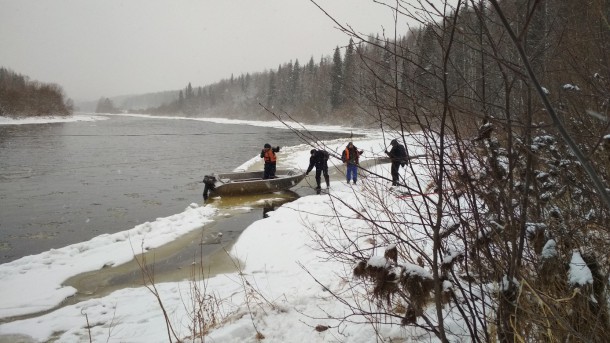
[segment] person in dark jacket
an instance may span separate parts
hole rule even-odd
[[[270,144],[266,143],[259,157],[264,158],[264,170],[263,179],[268,179],[275,178],[276,166],[277,157],[275,153],[279,152],[280,148],[279,146],[272,148]]]
[[[390,157],[391,161],[392,186],[397,186],[399,179],[399,170],[400,166],[405,166],[408,162],[408,156],[405,147],[401,144],[394,138],[390,143],[392,147],[389,153],[386,149],[385,153]]]
[[[323,150],[312,149],[310,152],[310,160],[306,175],[310,174],[309,173],[315,166],[316,170],[315,178],[317,185],[316,189],[319,194],[321,187],[321,174],[323,174],[325,179],[326,184],[326,188],[329,188],[329,180],[328,167],[327,162],[329,158],[329,153]]]
[[[352,180],[355,185],[357,181],[357,173],[359,162],[359,157],[364,151],[358,149],[352,142],[349,142],[342,154],[342,160],[345,165],[347,170],[346,174],[347,184]]]

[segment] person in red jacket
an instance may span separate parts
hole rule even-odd
[[[281,151],[279,146],[272,148],[270,144],[267,143],[261,152],[260,157],[264,159],[264,170],[263,179],[268,179],[275,178],[276,166],[277,159],[276,152]]]

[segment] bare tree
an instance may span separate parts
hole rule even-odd
[[[343,211],[337,211],[338,229],[323,234],[337,236],[335,241],[319,236],[320,248],[334,258],[354,267],[350,290],[364,289],[368,292],[352,294],[352,301],[335,295],[374,327],[391,324],[402,324],[430,334],[444,342],[466,338],[473,341],[604,341],[608,327],[608,226],[610,211],[608,204],[608,118],[608,52],[598,46],[608,46],[607,3],[599,1],[571,6],[559,1],[490,2],[460,1],[435,6],[423,1],[416,5],[403,1],[378,3],[421,24],[403,37],[379,39],[361,35],[350,27],[334,22],[364,49],[359,49],[359,67],[369,81],[360,91],[364,96],[362,104],[372,123],[376,123],[391,137],[401,136],[408,142],[426,149],[425,158],[412,159],[409,177],[401,184],[409,191],[398,197],[387,197],[386,180],[372,173],[367,180],[367,194],[354,205],[333,197],[335,208],[350,208],[369,230],[352,229]],[[591,51],[594,57],[583,61],[580,51]],[[334,244],[349,237],[350,247]]]

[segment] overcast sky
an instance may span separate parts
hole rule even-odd
[[[102,0],[0,0],[0,65],[38,81],[56,83],[62,86],[67,96],[77,101],[98,99],[102,96],[110,97],[118,95],[137,94],[183,88],[189,81],[194,86],[201,86],[244,73],[260,72],[297,58],[302,66],[312,55],[317,63],[321,55],[332,55],[335,46],[347,45],[349,38],[309,0]],[[382,32],[383,28],[393,32],[393,16],[390,10],[369,0],[315,0],[341,23],[348,23],[358,31],[364,33]]]

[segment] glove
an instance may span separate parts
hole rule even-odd
[[[276,149],[279,153],[280,150],[280,146],[277,146]]]

